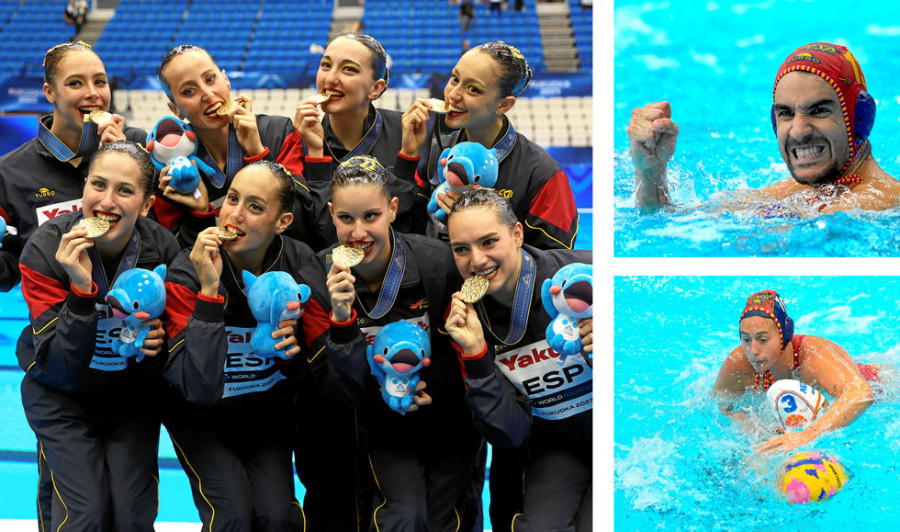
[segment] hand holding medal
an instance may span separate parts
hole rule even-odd
[[[248,157],[255,157],[266,152],[267,148],[263,144],[260,137],[256,116],[252,111],[252,100],[245,96],[241,95],[224,103],[216,112],[220,115],[229,117],[234,127],[238,141],[244,149]]]
[[[308,156],[315,157],[321,157],[324,153],[324,129],[320,120],[321,112],[319,105],[329,100],[329,95],[322,93],[317,93],[314,96],[303,101],[297,105],[293,119],[293,124],[295,128],[301,136],[308,149]]]
[[[217,297],[220,279],[223,267],[223,263],[219,247],[222,241],[219,235],[222,228],[216,227],[209,227],[200,232],[190,254],[190,259],[194,267],[201,285],[201,293],[206,297],[213,298]]]
[[[332,305],[332,320],[338,323],[346,322],[351,318],[353,311],[352,307],[356,296],[354,284],[355,282],[355,276],[351,273],[350,268],[346,263],[339,260],[332,255],[333,263],[327,275],[326,288],[328,289]]]
[[[127,140],[123,132],[125,127],[125,121],[124,117],[100,110],[94,110],[85,116],[85,122],[91,122],[97,125],[97,133],[100,139],[100,146],[118,141]]]
[[[467,302],[463,291],[454,292],[451,302],[449,313],[445,324],[445,328],[452,340],[462,348],[464,356],[472,356],[482,352],[486,343],[481,323],[471,302]],[[470,300],[475,292],[471,292],[468,296]]]
[[[96,238],[106,232],[105,230],[98,234],[99,228],[89,229],[86,225],[77,224],[62,236],[55,257],[65,270],[73,287],[83,293],[92,293],[92,263],[87,250],[94,245],[93,238]],[[87,220],[100,220],[94,217]],[[105,227],[108,231],[108,222]]]
[[[419,156],[419,151],[428,139],[428,122],[430,113],[437,114],[446,114],[449,110],[443,100],[434,98],[428,99],[416,99],[406,112],[402,115],[401,126],[402,134],[401,153],[410,158]]]

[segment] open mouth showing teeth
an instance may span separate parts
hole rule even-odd
[[[799,160],[810,159],[814,159],[824,151],[825,147],[823,146],[816,146],[814,147],[810,147],[794,148],[793,153],[794,157]]]
[[[91,113],[93,111],[97,111],[101,110],[101,106],[88,106],[84,107],[80,107],[78,108],[79,112],[83,114],[83,115],[87,115]]]
[[[235,226],[230,224],[226,224],[224,227],[231,230],[232,231],[237,234],[237,237],[240,238],[246,235],[247,234]]]
[[[93,216],[97,218],[103,219],[109,223],[110,227],[114,226],[121,218],[121,216],[109,213],[105,213],[100,211],[93,211]]]
[[[330,90],[326,90],[325,89],[324,94],[330,98],[340,98],[344,96],[345,95],[341,92]]]
[[[361,250],[365,252],[366,251],[370,249],[374,244],[374,242],[363,243],[355,242],[351,244],[352,246]]]
[[[203,114],[208,117],[216,117],[220,116],[216,114],[216,111],[226,102],[222,101],[218,101],[220,102],[215,103],[208,107],[204,110]]]
[[[495,266],[486,270],[478,271],[480,272],[475,272],[474,274],[479,276],[488,277],[492,276],[497,271],[499,267]]]

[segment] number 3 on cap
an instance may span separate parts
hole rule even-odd
[[[789,395],[784,395],[780,400],[781,404],[788,405],[784,408],[784,412],[792,412],[796,410],[797,406],[794,397]]]

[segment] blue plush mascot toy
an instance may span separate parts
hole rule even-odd
[[[7,235],[17,235],[17,231],[15,227],[7,225],[6,220],[0,215],[0,248],[2,248],[2,239]]]
[[[167,266],[163,264],[151,270],[139,268],[132,268],[119,275],[106,296],[106,300],[112,311],[114,316],[123,320],[120,336],[112,341],[111,350],[124,358],[136,356],[136,362],[141,362],[144,357],[140,350],[151,327],[141,326],[141,322],[159,317],[164,311],[166,300],[164,281]]]
[[[166,116],[159,120],[147,136],[147,149],[156,168],[161,171],[165,166],[171,166],[168,174],[171,179],[169,185],[181,194],[188,194],[192,193],[199,198],[200,194],[199,189],[200,177],[198,169],[207,175],[214,175],[216,171],[196,156],[198,145],[195,134],[189,125],[172,116]],[[192,162],[197,164],[196,168]]]
[[[383,399],[391,409],[404,415],[413,403],[416,387],[420,380],[419,371],[430,364],[430,340],[426,332],[418,325],[405,321],[397,321],[384,326],[376,335],[372,344],[367,347],[367,359],[372,373],[381,387]]]
[[[311,292],[306,284],[298,284],[290,274],[280,271],[269,271],[257,277],[243,269],[242,276],[249,307],[258,326],[251,336],[251,345],[256,355],[265,359],[277,357],[284,359],[288,358],[285,348],[277,349],[273,346],[282,340],[272,338],[272,333],[278,329],[278,323],[287,320],[299,320],[303,313],[305,304],[309,299]]]
[[[567,357],[581,352],[582,348],[578,325],[578,321],[584,318],[592,317],[592,265],[582,263],[574,263],[561,267],[552,278],[544,281],[541,292],[543,305],[549,316],[553,319],[546,329],[546,339],[551,349],[560,354],[558,361],[561,366]]]
[[[436,219],[443,223],[447,220],[448,213],[438,207],[437,194],[446,192],[448,189],[459,192],[476,187],[492,188],[496,183],[498,175],[498,162],[496,156],[496,149],[488,149],[479,143],[473,142],[461,142],[453,147],[445,149],[439,158],[441,166],[438,175],[440,184],[433,192],[427,207],[428,213],[434,214]]]

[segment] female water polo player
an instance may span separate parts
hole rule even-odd
[[[855,363],[842,347],[826,339],[809,335],[794,335],[794,322],[788,315],[782,298],[774,290],[766,290],[750,295],[742,313],[739,325],[741,345],[729,354],[719,371],[712,393],[725,398],[738,397],[748,390],[761,391],[768,389],[776,380],[794,378],[830,394],[835,400],[824,414],[801,431],[784,434],[770,439],[756,447],[757,451],[764,454],[785,454],[813,441],[824,433],[846,426],[862,414],[873,401],[873,393],[867,381],[878,380],[878,366]],[[744,416],[725,404],[722,411],[732,419],[741,420]]]

